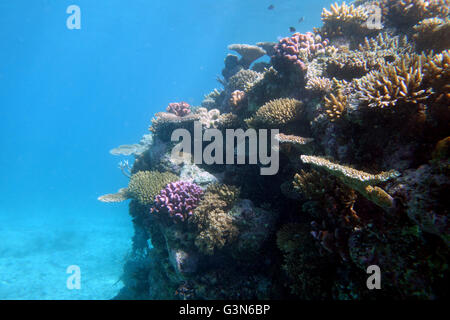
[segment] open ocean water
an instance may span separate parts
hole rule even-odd
[[[117,167],[119,159],[110,155],[109,150],[119,145],[139,141],[155,112],[162,111],[169,102],[182,100],[194,105],[200,105],[204,94],[221,85],[215,80],[220,74],[229,44],[272,41],[290,34],[289,27],[294,26],[300,32],[311,31],[314,26],[320,26],[321,9],[330,5],[329,1],[193,0],[164,1],[158,0],[69,0],[0,0],[0,299],[112,299],[123,285],[120,280],[124,261],[131,248],[132,226],[127,204],[107,205],[98,202],[97,197],[128,182]],[[72,265],[80,266],[83,280],[81,290],[68,290],[66,269]],[[69,30],[65,22],[69,16],[65,9],[75,4],[81,9],[81,30]],[[272,3],[276,9],[267,10]]]

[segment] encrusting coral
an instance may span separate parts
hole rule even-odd
[[[254,115],[250,118],[245,121],[250,127],[261,128],[259,127],[268,128],[278,128],[289,123],[299,119],[304,111],[303,103],[295,99],[285,98],[270,101],[258,109]]]
[[[216,249],[221,249],[228,243],[232,241],[237,237],[238,229],[234,224],[232,216],[227,213],[232,207],[239,195],[239,191],[236,187],[225,185],[216,185],[209,186],[205,193],[203,199],[195,210],[189,221],[193,223],[199,232],[195,240],[196,245],[204,254],[212,255]]]

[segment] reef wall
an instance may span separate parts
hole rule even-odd
[[[130,184],[117,193],[101,196],[100,201],[115,202],[131,199],[129,210],[135,229],[132,253],[124,265],[123,288],[116,299],[410,299],[431,299],[448,297],[449,280],[448,265],[450,234],[448,218],[449,199],[450,47],[449,1],[400,0],[356,1],[353,5],[335,4],[322,12],[323,26],[305,34],[296,33],[277,42],[262,42],[255,45],[232,45],[228,48],[239,54],[226,56],[221,82],[223,89],[216,89],[206,96],[201,106],[193,107],[184,102],[171,103],[166,110],[155,115],[148,135],[138,144],[116,148],[111,153],[136,156],[132,168],[123,163],[121,168],[130,178]],[[276,176],[261,176],[258,165],[192,164],[191,154],[183,154],[183,161],[176,161],[170,153],[174,144],[169,140],[173,130],[180,128],[193,132],[195,121],[202,123],[202,130],[213,128],[223,132],[227,129],[279,129],[280,170]],[[368,290],[366,268],[371,265],[379,266],[382,273],[382,290]],[[381,10],[383,25],[376,27],[367,24],[374,5]],[[264,55],[270,55],[270,63],[254,62]]]

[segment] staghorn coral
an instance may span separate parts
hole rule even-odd
[[[406,29],[410,28],[418,23],[422,20],[429,18],[437,17],[444,18],[448,16],[450,2],[447,0],[400,0],[396,1],[388,0],[381,0],[379,4],[388,23],[402,29]]]
[[[199,248],[200,251],[208,255],[212,255],[216,249],[222,249],[226,244],[235,240],[238,234],[238,229],[234,224],[232,216],[227,213],[232,208],[234,203],[238,197],[239,191],[236,187],[225,185],[220,185],[216,184],[210,186],[206,191],[203,199],[195,210],[189,221],[195,225],[198,231],[195,241],[195,245]]]
[[[344,79],[349,81],[355,78],[360,78],[369,72],[375,70],[379,70],[388,63],[396,61],[405,54],[412,52],[412,48],[408,43],[406,37],[392,36],[387,33],[379,33],[377,37],[365,38],[363,43],[359,44],[357,50],[349,50],[345,47],[339,47],[333,52],[328,53],[329,57],[326,68],[326,72],[329,77],[334,77],[338,79]]]
[[[344,184],[357,191],[369,200],[378,205],[384,208],[390,208],[393,204],[393,198],[382,189],[376,186],[371,186],[385,182],[392,178],[396,178],[400,175],[398,171],[393,170],[386,172],[382,172],[378,174],[372,174],[361,171],[345,166],[334,163],[324,158],[313,156],[302,155],[301,160],[305,163],[311,164],[325,170],[332,175],[340,179]]]
[[[187,115],[191,113],[191,107],[188,103],[184,102],[181,102],[177,103],[170,103],[166,109],[167,112],[174,114],[179,117],[182,117]]]
[[[128,187],[128,193],[131,198],[140,201],[138,202],[144,205],[149,205],[153,204],[156,195],[169,183],[178,180],[178,176],[175,175],[169,172],[149,171],[140,171],[132,175]]]
[[[362,6],[355,7],[353,4],[349,6],[344,2],[340,6],[336,3],[331,5],[330,11],[324,8],[321,16],[324,24],[318,31],[323,37],[334,38],[345,35],[360,37],[375,32],[365,24],[369,17],[369,12]]]
[[[416,104],[428,98],[432,90],[422,88],[423,74],[423,67],[421,56],[407,54],[401,57],[401,61],[390,65],[385,65],[378,71],[373,71],[356,83],[361,92],[361,99],[367,101],[369,106],[378,108],[393,107],[406,103],[411,103]]]
[[[203,195],[203,191],[197,184],[184,181],[176,181],[166,185],[155,198],[155,204],[151,211],[152,213],[156,212],[157,213],[163,211],[167,212],[172,219],[176,222],[180,220],[184,221],[193,214],[193,211],[197,206]]]
[[[248,126],[257,128],[262,127],[278,128],[296,120],[302,115],[304,110],[303,103],[295,99],[287,98],[283,98],[270,101],[258,109],[254,115],[250,119],[245,120]]]
[[[266,51],[262,48],[258,46],[251,45],[245,44],[233,44],[228,46],[228,49],[236,52],[241,55],[241,59],[239,60],[239,64],[243,66],[247,70],[253,62],[266,54]]]
[[[429,56],[425,57],[426,61],[424,65],[424,81],[433,88],[435,98],[434,100],[438,102],[446,102],[450,101],[450,50],[445,50],[440,54],[433,56]]]
[[[416,44],[417,51],[423,51],[432,50],[438,52],[450,48],[450,19],[429,18],[421,21],[418,24],[414,26],[414,31],[413,38]]]
[[[346,109],[348,105],[346,96],[342,94],[342,90],[339,90],[336,96],[332,93],[331,92],[329,96],[325,97],[325,111],[330,120],[330,121],[334,121],[337,119],[341,118],[341,117],[346,110]]]

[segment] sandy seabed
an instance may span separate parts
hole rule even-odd
[[[28,299],[112,299],[123,286],[120,280],[124,260],[131,247],[132,226],[130,221],[124,218],[112,220],[105,217],[89,217],[85,213],[83,218],[76,217],[71,220],[60,220],[53,221],[49,218],[45,221],[33,218],[15,219],[11,216],[1,215],[0,222],[1,239],[0,244],[0,300]],[[71,275],[65,272],[70,265],[79,265],[81,272],[81,290],[68,290],[67,285],[67,279]]]

